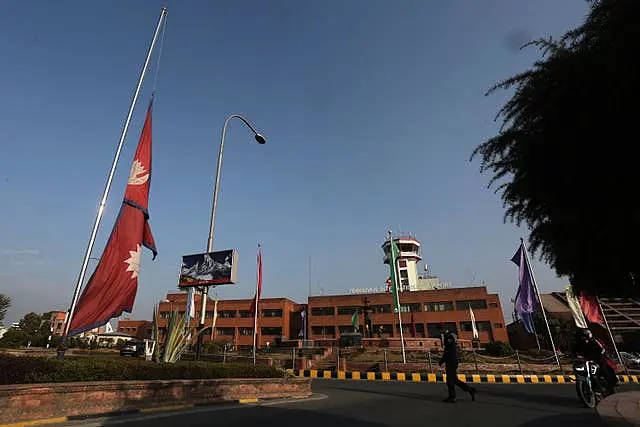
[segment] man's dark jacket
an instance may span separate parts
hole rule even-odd
[[[443,336],[444,346],[444,352],[442,357],[440,361],[440,364],[444,363],[450,365],[458,364],[460,360],[460,356],[457,344],[457,337],[453,333],[446,331]]]

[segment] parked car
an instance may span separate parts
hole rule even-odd
[[[120,355],[122,356],[139,357],[144,355],[145,343],[141,341],[129,341],[123,345],[120,351]]]

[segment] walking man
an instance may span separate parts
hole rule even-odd
[[[456,386],[469,394],[473,402],[475,399],[476,389],[457,378],[457,372],[459,361],[459,353],[457,339],[456,335],[448,330],[445,330],[443,334],[443,342],[444,352],[442,357],[440,360],[439,365],[445,364],[446,382],[448,390],[448,397],[443,401],[447,403],[456,403]]]

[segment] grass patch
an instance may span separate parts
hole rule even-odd
[[[237,364],[227,364],[204,362],[179,362],[174,364],[164,363],[146,362],[141,359],[132,359],[126,358],[114,359],[83,357],[60,360],[48,357],[29,357],[13,356],[0,354],[0,385],[98,381],[147,380],[200,379],[239,378],[282,378],[285,373],[275,368],[263,365]]]

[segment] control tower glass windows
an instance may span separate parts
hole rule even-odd
[[[401,243],[397,245],[399,250],[402,252],[417,252],[417,246],[411,243]]]
[[[404,269],[400,269],[400,287],[401,291],[409,291],[410,289],[408,274],[408,270]]]

